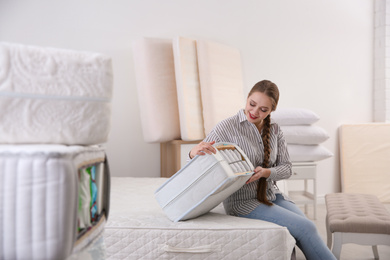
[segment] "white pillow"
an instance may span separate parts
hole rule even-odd
[[[329,137],[328,133],[322,128],[317,126],[311,125],[295,125],[293,126],[281,126],[281,129],[288,144],[304,144],[308,145],[319,144],[327,140]]]
[[[333,154],[329,150],[324,147],[320,145],[300,145],[288,144],[287,147],[290,157],[290,161],[293,162],[310,162],[319,161],[333,156]]]
[[[271,118],[277,123],[281,126],[286,125],[310,125],[316,122],[320,119],[318,115],[312,111],[307,109],[299,108],[279,108],[275,111],[271,113]]]

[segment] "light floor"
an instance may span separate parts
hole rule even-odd
[[[371,246],[364,246],[353,244],[346,244],[342,246],[341,256],[341,260],[373,260],[374,258]],[[325,204],[318,204],[317,207],[317,219],[313,220],[313,209],[311,205],[308,208],[307,216],[315,222],[318,230],[325,243],[326,243],[327,239],[326,229],[325,226],[326,208]],[[378,246],[379,256],[381,260],[390,260],[390,246]],[[303,254],[296,246],[296,256],[297,260],[306,260]],[[386,208],[390,211],[390,204],[385,204]]]

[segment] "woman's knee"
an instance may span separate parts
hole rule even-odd
[[[304,220],[300,222],[300,228],[301,232],[299,232],[299,234],[295,237],[297,238],[300,240],[302,240],[298,238],[308,238],[313,234],[317,234],[317,230],[316,226],[313,221],[312,221],[308,219],[304,219]]]
[[[308,219],[305,222],[305,227],[310,233],[317,232],[317,228],[314,222]]]

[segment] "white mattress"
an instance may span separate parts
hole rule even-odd
[[[78,196],[78,174],[80,168],[88,166],[105,161],[105,154],[103,148],[96,146],[89,146],[37,145],[0,145],[0,259],[63,259],[71,254],[77,238],[77,214],[79,201]],[[109,191],[109,180],[108,171],[106,167],[104,189],[107,194]],[[103,204],[104,209],[108,215],[108,197],[104,196]],[[80,242],[84,245],[88,244],[88,232]],[[99,226],[104,225],[105,220],[101,219]],[[94,231],[95,236],[100,232]],[[77,251],[83,247],[79,245]]]
[[[175,79],[174,59],[172,45],[172,40],[149,38],[142,38],[133,43],[134,68],[136,73],[136,79],[140,109],[140,114],[144,140],[150,143],[163,142],[180,139],[180,127],[177,94]]]
[[[197,53],[202,102],[205,133],[207,135],[217,123],[236,114],[238,110],[244,108],[246,97],[243,91],[243,81],[241,61],[241,56],[239,50],[233,47],[209,41],[197,40]]]
[[[181,139],[185,141],[200,140],[205,138],[202,111],[202,105],[198,67],[197,56],[197,49],[196,40],[182,37],[177,37],[173,39],[173,49],[175,68],[175,72],[180,121]]]
[[[340,128],[340,155],[341,171],[342,191],[348,193],[357,193],[372,194],[377,196],[381,202],[390,203],[390,168],[389,164],[390,154],[390,123],[368,123],[366,124],[360,124],[342,125]]]
[[[237,146],[231,143],[217,143],[213,146],[217,149],[215,154],[200,156],[195,157],[179,171],[174,175],[155,192],[155,197],[159,204],[170,219],[175,222],[194,218],[208,212],[222,202],[228,197],[243,186],[253,173],[254,167],[243,151]]]
[[[152,193],[168,179],[162,178],[147,178],[113,177],[111,184],[111,195],[110,216],[104,232],[104,239],[107,259],[217,259],[290,259],[295,241],[286,228],[264,221],[241,218],[225,215],[219,206],[212,212],[191,220],[179,222],[173,222],[168,219],[154,198]]]
[[[103,54],[21,45],[22,44],[0,43],[0,112],[0,143],[10,144],[33,143],[45,143],[74,145],[79,144],[86,145],[103,143],[107,141],[107,137],[110,129],[111,101],[113,80],[111,59]]]

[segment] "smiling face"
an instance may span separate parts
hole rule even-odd
[[[270,97],[263,93],[258,91],[254,91],[247,99],[247,101],[245,109],[245,113],[248,121],[256,125],[262,122],[262,120],[268,116],[272,111],[272,101]]]

